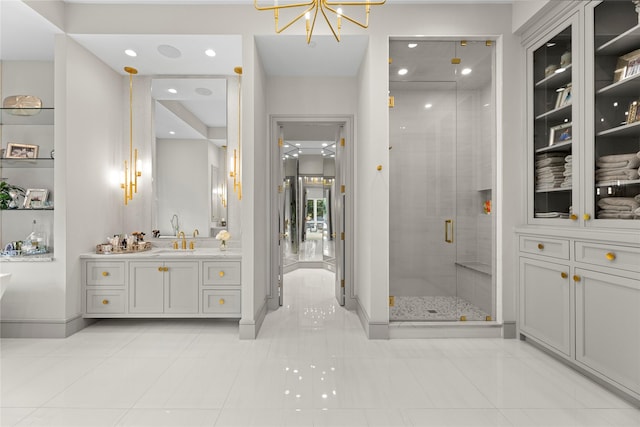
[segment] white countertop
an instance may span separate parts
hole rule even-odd
[[[230,249],[226,251],[222,251],[218,248],[205,247],[203,248],[197,248],[193,250],[188,250],[165,248],[154,248],[147,251],[123,253],[100,254],[92,253],[81,254],[79,258],[88,259],[144,259],[165,258],[190,259],[208,259],[231,260],[239,260],[243,257],[241,251],[237,249]]]

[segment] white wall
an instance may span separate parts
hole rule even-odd
[[[512,10],[512,29],[514,33],[521,31],[522,29],[528,22],[531,19],[544,8],[548,4],[552,2],[549,0],[521,0],[513,3]]]

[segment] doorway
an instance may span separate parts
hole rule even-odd
[[[282,305],[284,296],[284,275],[302,268],[324,269],[334,274],[334,295],[339,305],[353,306],[351,283],[352,220],[353,203],[348,192],[352,181],[352,117],[290,117],[280,116],[271,118],[271,198],[271,283],[269,309],[276,309]]]

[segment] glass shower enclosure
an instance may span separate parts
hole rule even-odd
[[[495,179],[495,47],[492,41],[429,40],[412,38],[390,39],[390,113],[390,321],[490,321],[495,319],[494,241],[495,229],[491,204]]]

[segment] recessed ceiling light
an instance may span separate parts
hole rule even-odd
[[[412,49],[416,47],[417,47],[418,44],[416,43],[410,43],[406,46],[408,46],[408,48]]]
[[[125,52],[125,54],[131,57],[136,57],[137,55],[137,54],[134,50],[130,49],[127,49],[123,52]]]
[[[205,49],[205,54],[210,57],[214,57],[216,56],[216,52],[212,49],[207,49],[206,51]]]
[[[326,143],[322,143],[322,147],[325,147],[329,144]]]
[[[299,147],[300,146],[302,145],[299,143],[294,144]]]
[[[303,151],[302,150],[298,150],[298,153],[302,153]]]
[[[181,51],[173,46],[169,45],[159,45],[157,49],[160,54],[166,57],[176,59],[174,58],[179,58],[181,55]]]
[[[174,135],[175,135],[175,131],[169,131],[169,134]]]
[[[285,143],[284,148],[288,148],[291,146],[287,144],[286,145]]]
[[[298,155],[299,154],[295,153],[294,152],[293,157],[298,157]]]
[[[330,156],[333,158],[335,158],[335,154]]]
[[[200,87],[195,89],[195,92],[200,95],[205,96],[209,96],[213,94],[213,93],[210,89],[206,88],[200,88]]]
[[[398,74],[401,75],[406,75],[408,73],[408,69],[404,68],[403,68],[399,70],[398,69]]]
[[[472,69],[468,68],[464,68],[463,70],[462,68],[461,74],[463,75],[467,75],[471,73],[472,71]]]
[[[433,108],[432,107],[433,105],[429,103],[425,104],[424,108],[427,109]]]
[[[173,88],[169,88],[167,91],[172,94],[177,94],[177,90]]]

